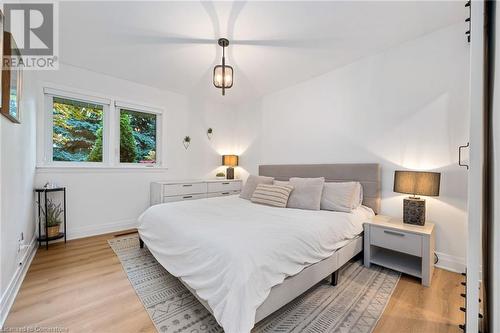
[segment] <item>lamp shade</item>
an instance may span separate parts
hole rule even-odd
[[[218,65],[214,67],[213,80],[213,84],[218,88],[231,88],[233,85],[233,69],[232,67],[227,65],[221,66],[222,65]]]
[[[414,195],[435,196],[439,196],[440,184],[440,173],[436,172],[407,171],[406,171],[395,171],[394,178],[394,192],[410,194]]]
[[[237,155],[223,155],[222,158],[222,165],[225,166],[229,166],[231,167],[238,166],[238,161],[239,159]]]

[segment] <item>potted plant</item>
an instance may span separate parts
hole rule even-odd
[[[187,150],[190,144],[191,140],[190,136],[186,136],[183,140],[183,144],[186,150]]]
[[[223,172],[217,172],[216,177],[218,179],[225,179],[225,173]]]
[[[45,221],[47,229],[47,238],[53,237],[58,235],[60,231],[60,225],[62,222],[60,217],[64,210],[61,208],[61,204],[57,205],[51,201],[53,200],[47,199],[47,208],[46,221]],[[42,205],[42,211],[45,215],[45,211]]]

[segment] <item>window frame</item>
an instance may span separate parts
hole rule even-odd
[[[45,144],[44,162],[49,165],[59,167],[96,167],[110,164],[109,163],[108,157],[109,155],[109,126],[110,122],[109,115],[110,104],[107,104],[105,100],[93,98],[89,96],[70,94],[63,94],[52,91],[50,92],[44,92],[46,121],[45,134]],[[99,105],[103,107],[103,122],[102,126],[103,130],[103,153],[101,162],[93,162],[59,161],[54,161],[53,156],[53,104],[54,98],[59,98],[93,104]]]
[[[162,148],[161,143],[162,113],[163,113],[161,109],[152,108],[118,100],[114,100],[114,123],[116,127],[114,135],[115,142],[114,157],[115,164],[121,167],[136,168],[150,168],[161,167],[162,163]],[[134,163],[120,162],[120,127],[119,123],[121,110],[152,114],[156,115],[156,152],[155,150],[156,158],[155,163]]]
[[[49,168],[74,169],[137,169],[141,170],[150,169],[166,169],[163,151],[163,119],[164,111],[162,108],[146,106],[139,104],[126,102],[119,99],[102,97],[92,94],[83,93],[57,88],[53,88],[49,85],[42,88],[42,95],[43,119],[42,124],[43,132],[41,137],[43,140],[42,151],[39,155],[41,160],[37,167],[38,169]],[[103,106],[103,158],[102,162],[53,161],[53,103],[54,97],[84,102]],[[156,114],[156,159],[155,163],[120,163],[120,126],[119,122],[121,109],[146,113]]]

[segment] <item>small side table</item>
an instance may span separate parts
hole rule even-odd
[[[42,188],[34,189],[38,197],[38,214],[39,234],[38,241],[40,246],[42,245],[42,241],[46,243],[46,248],[48,251],[49,242],[55,240],[59,239],[64,238],[64,242],[66,243],[66,195],[66,187],[58,187],[56,188]],[[64,227],[63,232],[59,232],[58,236],[48,237],[48,227],[46,222],[47,220],[47,193],[58,192],[63,191],[63,205]],[[41,228],[42,220],[42,206],[41,198],[43,192],[44,199],[45,223],[45,233],[46,234],[42,235],[42,226]]]
[[[423,285],[429,287],[431,283],[434,266],[435,230],[434,224],[430,222],[426,222],[424,226],[420,226],[409,224],[405,224],[401,219],[385,216],[377,215],[368,222],[364,224],[364,263],[367,268],[372,263],[420,278]]]

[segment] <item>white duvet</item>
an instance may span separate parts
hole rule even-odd
[[[361,207],[350,213],[323,211],[313,211],[285,208],[276,208],[255,204],[235,196],[176,202],[153,206],[146,210],[139,219],[139,234],[151,252],[161,265],[173,275],[180,278],[196,292],[200,298],[206,300],[211,308],[216,319],[227,333],[249,333],[255,323],[255,311],[266,299],[272,287],[282,282],[286,277],[297,274],[305,267],[328,257],[348,240],[363,232],[362,223],[374,214],[368,207]]]

